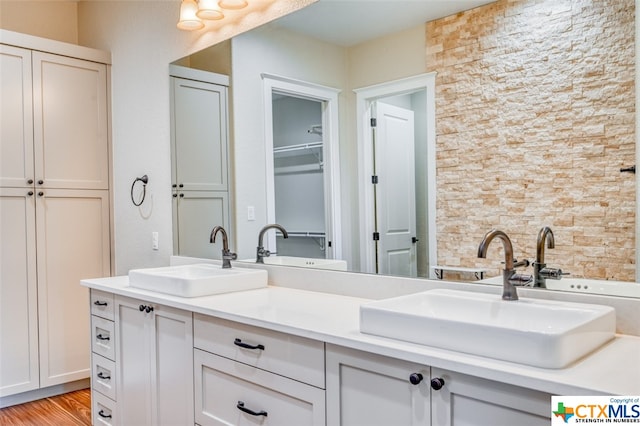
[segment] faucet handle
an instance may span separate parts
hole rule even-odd
[[[563,275],[569,275],[569,273],[564,273],[561,269],[557,268],[546,268],[546,267],[542,269],[541,268],[540,273],[544,278],[548,278],[552,279],[559,280],[561,279]]]
[[[514,274],[509,278],[509,282],[511,285],[518,286],[531,286],[533,283],[533,276],[529,274]]]

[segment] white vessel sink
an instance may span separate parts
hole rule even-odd
[[[220,265],[204,264],[192,264],[166,267],[130,270],[129,275],[129,283],[132,287],[169,294],[184,297],[195,297],[232,292],[261,288],[267,286],[267,271],[257,269],[233,268],[223,269]]]
[[[347,262],[343,260],[334,259],[311,258],[288,256],[271,256],[263,258],[264,264],[311,268],[318,269],[327,269],[343,271],[347,271]],[[243,262],[255,263],[255,259],[245,259]]]
[[[440,289],[372,302],[360,306],[360,328],[361,332],[435,347],[545,368],[562,368],[593,351],[614,337],[615,331],[615,309],[607,306],[528,299],[521,299],[517,301],[504,301],[497,295]]]

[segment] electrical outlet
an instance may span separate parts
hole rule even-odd
[[[248,206],[247,209],[247,220],[250,221],[255,221],[255,210],[254,206]]]
[[[159,248],[159,233],[154,231],[153,233],[152,231],[152,249],[154,250],[158,250]]]

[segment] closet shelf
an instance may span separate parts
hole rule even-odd
[[[323,144],[322,140],[319,142],[315,142],[299,144],[283,146],[279,147],[274,147],[273,151],[275,155],[279,156],[298,155],[303,155],[307,153],[304,151],[311,151],[315,149],[322,150]]]
[[[302,237],[321,238],[325,238],[326,234],[323,232],[313,232],[303,231],[300,231],[296,232],[288,232],[289,237]],[[277,231],[276,232],[276,236],[281,238],[283,234]]]

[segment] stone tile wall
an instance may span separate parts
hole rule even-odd
[[[545,251],[548,266],[560,267],[575,276],[635,281],[635,175],[620,172],[620,168],[635,165],[635,91],[634,0],[501,0],[495,3],[427,23],[427,69],[438,73],[436,83],[438,264],[495,267],[497,275],[503,255],[500,241],[494,241],[486,260],[476,258],[478,245],[487,231],[496,227],[511,236],[516,257],[535,258],[537,232],[543,225],[551,226],[555,235],[556,247]]]

